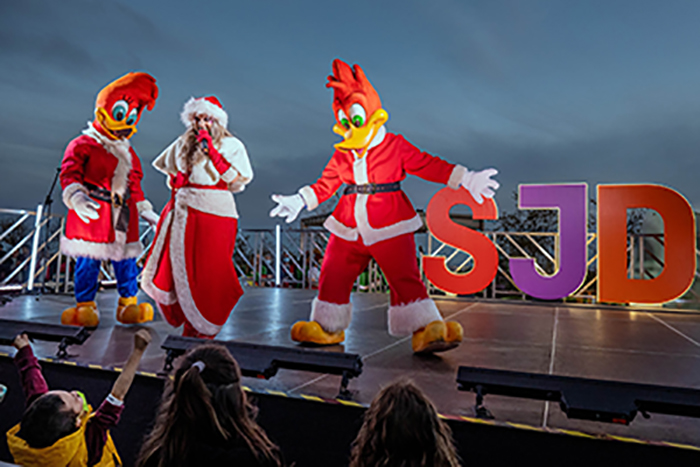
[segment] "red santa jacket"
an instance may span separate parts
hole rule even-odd
[[[466,168],[445,161],[420,150],[407,141],[402,136],[384,132],[383,128],[375,138],[364,158],[357,158],[354,153],[336,150],[319,179],[312,185],[303,187],[298,191],[311,211],[332,196],[342,184],[356,184],[361,185],[371,183],[382,184],[399,182],[405,179],[407,174],[415,175],[426,180],[447,185],[454,189],[458,188]],[[346,240],[354,241],[361,235],[364,244],[369,245],[403,234],[417,231],[423,224],[405,193],[400,191],[370,194],[349,194],[342,197],[332,215],[328,217],[324,225],[332,233]]]
[[[141,186],[143,175],[140,160],[130,145],[128,140],[110,140],[90,126],[81,135],[70,142],[66,149],[61,167],[60,180],[63,190],[63,201],[69,209],[64,234],[61,240],[61,249],[64,254],[71,256],[115,260],[138,257],[142,251],[139,236],[138,222],[139,212],[152,209],[150,203],[146,201]],[[71,198],[77,191],[83,191],[89,194],[95,187],[123,198],[127,196],[124,204],[129,207],[128,224],[125,233],[114,228],[123,208],[113,203],[91,197],[93,201],[101,205],[98,209],[99,219],[84,223],[73,210]]]

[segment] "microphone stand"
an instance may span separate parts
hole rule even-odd
[[[43,234],[43,243],[44,247],[41,252],[39,258],[41,259],[40,263],[44,270],[42,273],[41,287],[36,289],[36,301],[43,295],[45,287],[46,278],[48,271],[47,265],[48,243],[51,227],[51,210],[53,202],[53,193],[59,178],[61,167],[56,167],[54,176],[43,203],[43,209],[44,215],[48,219]]]

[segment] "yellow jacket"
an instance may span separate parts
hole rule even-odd
[[[85,440],[85,433],[87,422],[92,415],[91,410],[77,431],[56,441],[53,445],[43,448],[32,448],[22,439],[16,436],[21,424],[16,425],[7,432],[7,442],[15,463],[28,467],[72,467],[87,466],[88,459],[87,444]],[[99,467],[121,465],[121,461],[111,436],[108,431],[107,439],[100,462],[95,465]]]

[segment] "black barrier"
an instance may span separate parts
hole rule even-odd
[[[268,379],[274,376],[280,368],[329,374],[342,375],[339,397],[348,398],[352,395],[347,388],[350,378],[360,376],[363,364],[360,356],[356,354],[333,352],[309,349],[254,344],[234,341],[209,340],[169,335],[161,346],[167,353],[164,368],[165,373],[171,370],[174,359],[183,354],[190,348],[205,343],[216,343],[226,346],[238,363],[244,376]]]
[[[67,351],[68,346],[73,345],[81,345],[86,341],[90,334],[86,328],[72,326],[38,323],[23,321],[0,319],[0,345],[12,345],[15,337],[20,334],[25,333],[32,340],[41,340],[59,343],[56,356],[59,358],[65,358],[68,356]]]
[[[452,430],[458,451],[464,465],[518,466],[527,463],[536,463],[541,466],[598,467],[629,465],[667,465],[671,466],[694,465],[700,464],[700,453],[688,449],[578,437],[529,429],[522,429],[494,424],[447,420]],[[360,428],[365,408],[357,405],[330,401],[318,402],[299,398],[260,393],[248,393],[259,409],[258,421],[273,441],[280,446],[288,465],[294,463],[296,467],[340,467],[347,466],[351,443]],[[125,401],[125,408],[119,423],[111,432],[125,466],[132,466],[144,436],[150,430],[165,380],[163,378],[137,375]],[[111,388],[117,376],[116,372],[57,363],[41,362],[45,376],[51,388],[78,389],[84,392],[92,405],[99,404]],[[0,405],[0,429],[3,433],[18,422],[24,409],[22,390],[11,358],[0,356],[0,376],[9,389],[5,402]],[[0,461],[11,462],[5,436],[0,436]]]
[[[650,413],[654,413],[692,417],[700,417],[700,390],[694,389],[581,378],[459,366],[457,380],[459,390],[476,392],[476,412],[489,419],[489,414],[483,405],[483,396],[490,394],[558,402],[563,412],[570,418],[622,424],[628,425],[640,411],[647,419]]]

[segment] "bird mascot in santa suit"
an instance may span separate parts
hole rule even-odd
[[[243,191],[254,176],[244,144],[227,130],[228,116],[219,100],[214,96],[188,99],[181,113],[181,119],[187,130],[164,150],[153,162],[154,167],[167,176],[166,182],[172,193],[171,199],[162,212],[155,240],[144,269],[142,288],[157,304],[168,323],[176,327],[184,324],[183,336],[213,338],[220,330],[243,293],[233,262],[238,216],[233,194]]]
[[[343,137],[319,179],[290,196],[271,195],[277,206],[270,212],[270,216],[283,216],[290,224],[304,208],[312,210],[331,197],[345,183],[339,204],[323,225],[331,232],[321,268],[318,296],[313,300],[310,320],[295,323],[291,330],[291,338],[297,342],[330,345],[342,342],[352,317],[351,291],[357,277],[374,257],[390,285],[390,305],[388,311],[388,331],[393,336],[412,336],[413,351],[419,353],[440,352],[460,345],[463,332],[461,325],[455,322],[445,322],[421,280],[417,263],[414,233],[423,223],[400,186],[407,173],[455,189],[466,188],[478,203],[483,203],[483,197],[492,197],[499,184],[490,178],[498,172],[494,168],[476,172],[459,165],[452,164],[418,149],[400,135],[387,132],[385,125],[389,118],[376,91],[367,79],[359,65],[350,66],[341,60],[335,60],[326,86],[334,90],[332,106],[336,123],[332,130]]]
[[[146,73],[133,71],[110,83],[98,93],[95,105],[95,118],[82,133],[68,144],[63,159],[60,174],[60,181],[63,189],[62,198],[69,210],[61,243],[61,253],[76,258],[75,275],[75,296],[77,304],[63,312],[61,320],[63,324],[82,326],[98,326],[100,315],[95,302],[101,261],[111,260],[116,277],[119,296],[116,317],[120,323],[131,324],[153,320],[153,310],[151,304],[137,302],[139,268],[135,260],[142,254],[142,246],[139,240],[139,215],[154,226],[159,219],[150,202],[146,200],[141,185],[143,174],[140,160],[128,141],[132,137],[144,109],[153,110],[158,94],[155,78]]]

